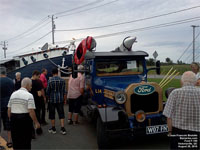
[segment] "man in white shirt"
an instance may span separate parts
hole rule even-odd
[[[8,105],[8,115],[11,121],[11,132],[13,144],[13,148],[16,149],[31,149],[32,129],[32,125],[34,121],[35,124],[35,126],[36,128],[40,128],[40,124],[39,124],[34,111],[35,107],[34,99],[32,94],[28,92],[31,90],[32,86],[32,82],[30,78],[25,78],[22,80],[21,87],[21,88],[13,93],[10,98]]]

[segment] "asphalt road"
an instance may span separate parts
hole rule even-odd
[[[78,125],[68,125],[66,121],[65,126],[65,127],[67,131],[67,135],[61,135],[60,132],[60,127],[58,119],[56,121],[56,126],[57,132],[56,134],[52,134],[48,133],[48,130],[51,126],[49,120],[48,122],[49,124],[45,126],[42,126],[43,131],[43,135],[39,136],[34,140],[32,142],[32,149],[85,149],[98,149],[96,138],[96,130],[94,125],[92,125],[89,121],[84,118],[80,117],[80,122],[82,122]],[[169,142],[168,138],[164,135],[160,136],[146,137],[138,137],[134,139],[124,138],[116,139],[112,142],[113,148],[118,149],[168,149],[169,147]],[[6,138],[6,133],[2,131],[1,135],[5,140]],[[69,109],[65,106],[65,113]]]

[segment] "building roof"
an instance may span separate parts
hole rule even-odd
[[[15,61],[15,59],[3,59],[5,60],[0,60],[0,64],[4,64],[11,61]]]

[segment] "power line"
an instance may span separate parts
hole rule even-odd
[[[26,48],[40,40],[45,37],[51,33],[51,31],[47,33],[38,39],[32,42],[24,47],[23,47],[19,49],[15,51],[18,52]],[[13,54],[13,53],[12,52],[12,54]]]
[[[28,32],[29,32],[35,28],[39,25],[46,21],[47,19],[48,21],[48,16],[44,18],[36,24],[22,33],[9,39],[7,39],[7,41],[16,40],[14,39],[19,38]],[[82,8],[90,5],[104,1],[105,0],[99,0],[101,1],[97,1],[90,3],[87,4],[76,8],[73,8],[73,9],[61,12],[55,13],[56,15],[59,14],[60,14],[72,11],[80,8],[81,7]],[[93,7],[95,8],[92,8],[78,12],[77,12],[70,14],[66,14],[69,15],[70,15],[78,13],[85,11],[87,11],[98,7]],[[110,2],[103,5],[97,6],[99,7],[112,3],[116,1],[119,1],[117,0]],[[60,16],[58,17],[63,17],[61,16]]]
[[[178,61],[179,61],[189,48],[192,46],[193,42],[193,40],[183,52],[179,58]],[[195,39],[200,35],[200,31],[195,38]]]
[[[186,60],[188,63],[194,62],[193,61],[192,53],[190,53],[187,58]],[[191,57],[191,58],[190,59],[190,57]],[[187,61],[187,60],[188,60],[189,61]]]
[[[195,59],[199,58],[200,54],[200,53],[196,55],[195,58]],[[196,49],[198,50],[200,48],[200,44]]]
[[[192,58],[192,53],[186,53],[189,54],[185,57],[184,61],[185,59],[185,62],[189,62],[187,63],[192,62],[193,56]]]
[[[25,31],[22,33],[16,36],[9,39],[6,40],[8,41],[14,40],[19,37],[20,37],[29,32],[35,28],[40,25],[47,20],[48,20],[48,17],[46,17],[42,19],[37,23],[30,28]],[[98,2],[104,1],[102,0],[99,1],[97,1],[90,3],[89,3],[85,5],[75,8],[65,11],[56,13],[54,15],[60,14],[68,12],[81,8],[94,4]],[[32,31],[31,35],[33,33]]]
[[[137,29],[124,31],[116,33],[110,34],[103,36],[105,35],[97,36],[97,38],[102,38],[106,37],[113,36],[120,34],[128,33],[131,32],[135,32],[147,30],[160,28],[162,27],[166,27],[176,25],[190,22],[200,20],[200,17],[196,17],[194,18],[186,19],[178,21],[167,23],[157,25],[153,26],[146,27]]]
[[[13,40],[12,41],[12,42],[18,40],[19,40],[32,34],[44,27],[48,25],[51,21],[50,21],[45,24],[41,26],[35,30],[34,30],[31,32],[27,34],[25,34],[20,37]]]
[[[41,21],[40,21],[34,25],[33,26],[22,33],[14,37],[7,40],[8,41],[15,39],[19,37],[32,30],[33,29],[47,20],[48,20],[48,17],[43,18]]]
[[[109,2],[98,6],[87,9],[86,9],[76,12],[64,15],[57,16],[58,18],[61,17],[67,16],[79,13],[87,11],[98,8],[104,6],[108,5],[115,2],[119,1],[120,0],[115,0],[110,2]]]
[[[86,7],[90,5],[95,5],[93,4],[99,3],[105,0],[96,0],[96,1],[89,3],[86,4],[78,7],[74,8],[61,12],[60,12],[53,14],[54,16],[57,15],[69,12],[73,11],[80,8],[80,9]]]
[[[73,31],[88,30],[102,28],[111,27],[125,24],[129,24],[130,23],[143,21],[152,19],[160,17],[169,15],[178,13],[186,11],[193,9],[199,8],[200,6],[199,4],[198,6],[194,6],[194,7],[187,8],[180,10],[167,13],[161,14],[162,15],[157,15],[153,16],[140,19],[133,20],[119,23],[112,24],[100,26],[89,27],[85,28],[70,29],[64,30],[55,30],[58,31]]]
[[[92,36],[96,39],[101,38],[104,38],[114,36],[123,34],[132,32],[136,32],[148,30],[160,28],[165,27],[172,26],[176,25],[190,22],[200,20],[200,16],[198,17],[197,17],[181,20],[172,22],[160,24],[152,26],[148,26],[146,27],[140,28],[129,30],[117,32],[108,34],[100,35],[96,36]],[[65,41],[55,42],[59,44],[67,43],[71,42],[71,40],[67,40],[69,41]],[[80,39],[76,39],[76,41],[80,41],[84,38],[78,38]]]
[[[191,42],[188,46],[183,52],[177,61],[179,61],[183,56],[186,52],[192,45],[193,42]]]

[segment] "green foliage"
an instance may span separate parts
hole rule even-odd
[[[181,65],[182,64],[186,64],[182,61],[177,60],[177,64]]]
[[[181,87],[180,83],[180,79],[173,79],[172,81],[163,88],[163,100],[166,101],[165,93],[166,89],[170,88],[171,87],[180,88]],[[159,84],[162,79],[154,78],[150,78],[149,77],[148,82],[155,82]]]
[[[155,62],[153,58],[150,58],[146,60],[147,67],[148,66],[154,66],[155,64]]]
[[[171,68],[172,66],[174,71],[175,70],[180,73],[178,74],[181,75],[186,71],[187,71],[191,70],[190,65],[182,64],[184,65],[165,65],[161,64],[161,75],[166,75]],[[156,70],[152,70],[151,72],[150,70],[148,74],[156,74],[155,71]],[[150,68],[153,66],[149,66],[146,68]]]
[[[168,62],[169,64],[171,60],[168,56],[166,59],[167,64]]]

